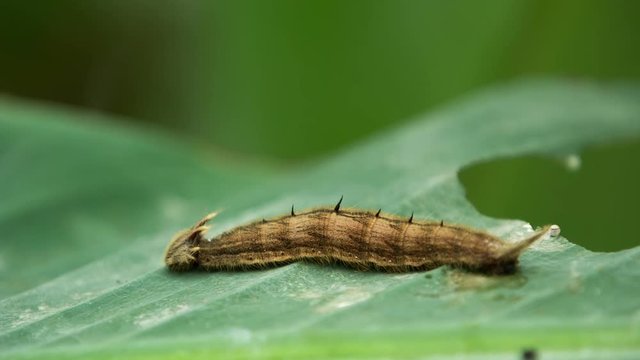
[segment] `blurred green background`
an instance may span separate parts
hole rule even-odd
[[[4,0],[0,6],[0,93],[68,104],[121,115],[212,145],[218,152],[293,164],[337,152],[340,148],[480,88],[526,76],[557,76],[584,79],[634,81],[640,76],[640,1],[527,1],[523,0],[463,1],[261,1],[187,1],[151,0],[113,1],[91,0],[28,1]],[[560,223],[567,237],[593,250],[615,250],[639,244],[632,226],[637,216],[640,144],[632,141],[615,149],[589,152],[581,159],[585,170],[569,174],[552,160],[524,159],[477,166],[461,174],[471,200],[487,215],[525,219],[537,225],[548,222]]]

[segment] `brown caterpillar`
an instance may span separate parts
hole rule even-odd
[[[340,263],[361,270],[378,270],[392,272],[402,272],[428,270],[447,265],[488,274],[508,274],[516,272],[519,255],[535,241],[548,232],[550,227],[546,226],[526,239],[516,243],[508,243],[483,231],[437,222],[414,221],[413,215],[407,220],[392,216],[382,215],[380,209],[376,213],[353,209],[340,209],[342,198],[333,209],[322,208],[295,214],[292,206],[291,214],[271,220],[263,220],[238,227],[208,241],[204,236],[209,227],[205,224],[218,214],[210,213],[192,227],[177,234],[168,245],[165,255],[165,263],[171,270],[182,271],[198,267],[208,270],[242,270],[282,265],[297,261],[307,261],[317,263]]]

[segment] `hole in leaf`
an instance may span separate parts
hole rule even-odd
[[[548,158],[532,156],[498,160],[472,165],[463,169],[459,175],[470,202],[482,213],[492,217],[520,219],[530,222],[534,227],[546,224],[559,224],[562,230],[562,235],[572,242],[594,251],[616,251],[640,245],[640,217],[640,141],[589,148],[580,155],[571,155],[560,158]]]

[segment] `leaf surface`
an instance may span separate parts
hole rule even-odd
[[[298,263],[265,271],[171,274],[162,266],[163,249],[173,233],[191,224],[208,211],[225,208],[214,224],[212,235],[256,219],[282,215],[294,202],[297,209],[332,204],[345,194],[343,205],[409,215],[482,228],[511,241],[530,234],[530,225],[523,221],[494,219],[482,216],[467,201],[456,174],[462,167],[478,161],[529,154],[561,156],[577,153],[586,146],[636,137],[640,134],[640,87],[621,84],[600,85],[549,80],[531,80],[490,89],[360,143],[322,162],[287,170],[228,160],[203,149],[156,134],[106,123],[100,116],[38,106],[9,99],[0,101],[0,231],[4,238],[0,246],[0,356],[19,358],[190,358],[217,355],[266,358],[299,357],[410,357],[464,353],[510,358],[526,347],[552,356],[634,358],[640,354],[640,286],[640,247],[614,253],[593,253],[560,238],[542,240],[522,256],[520,273],[506,277],[489,277],[443,268],[424,273],[394,274],[359,272],[339,267]]]

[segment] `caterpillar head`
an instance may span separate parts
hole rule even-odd
[[[198,265],[197,254],[200,249],[199,245],[201,241],[205,240],[204,235],[210,227],[205,224],[218,214],[215,212],[209,214],[199,221],[191,228],[183,230],[176,234],[167,247],[165,253],[165,263],[168,268],[174,271],[187,271]]]

